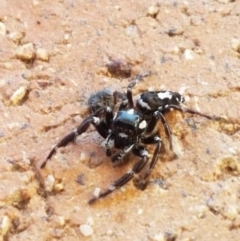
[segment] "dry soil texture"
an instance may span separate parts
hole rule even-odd
[[[240,241],[240,106],[240,0],[183,1],[109,0],[60,0],[56,1],[44,0],[0,0],[0,184],[0,239],[5,241],[48,240],[76,240],[203,241]],[[87,202],[99,189],[103,190],[134,165],[138,158],[133,156],[124,166],[113,167],[101,144],[103,140],[92,127],[73,144],[59,149],[44,169],[39,169],[52,147],[88,115],[87,100],[92,93],[107,88],[124,92],[131,77],[151,70],[151,75],[133,89],[134,96],[145,90],[166,90],[179,91],[185,95],[187,106],[208,114],[223,117],[219,122],[175,111],[166,116],[172,131],[174,148],[177,158],[173,159],[167,147],[169,142],[161,130],[164,143],[158,163],[151,176],[149,184],[145,191],[140,191],[130,182],[119,190],[92,205]],[[122,69],[115,72],[111,61],[117,61]],[[148,146],[150,152],[154,149]]]

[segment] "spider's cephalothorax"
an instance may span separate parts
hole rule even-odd
[[[96,105],[95,112],[84,120],[77,128],[62,139],[50,152],[45,161],[41,166],[42,169],[59,147],[62,147],[73,141],[79,135],[85,132],[92,123],[97,131],[105,140],[105,149],[107,156],[111,156],[112,162],[117,163],[121,162],[128,153],[131,152],[139,157],[139,161],[135,164],[131,170],[126,173],[112,184],[108,189],[100,193],[98,197],[94,197],[88,201],[91,204],[100,198],[107,196],[115,190],[121,187],[131,180],[135,175],[141,172],[149,161],[149,154],[144,145],[151,144],[155,145],[155,149],[148,167],[142,178],[141,182],[138,188],[143,190],[146,187],[147,181],[158,159],[158,154],[161,148],[161,139],[159,135],[159,130],[156,130],[158,120],[160,120],[164,126],[165,131],[169,139],[170,149],[172,149],[172,142],[170,129],[164,115],[168,110],[173,109],[199,115],[211,119],[215,118],[201,113],[195,110],[181,107],[181,105],[184,101],[184,97],[177,92],[167,91],[148,91],[141,93],[135,105],[132,96],[132,88],[141,80],[150,74],[149,73],[137,76],[132,80],[128,86],[126,95],[118,92],[113,92],[114,107],[116,103],[116,95],[120,96],[122,100],[117,112],[114,115],[113,106]],[[94,98],[100,99],[107,93],[100,91],[94,96],[89,97],[97,103]],[[120,150],[117,154],[112,155],[111,148],[116,148]]]

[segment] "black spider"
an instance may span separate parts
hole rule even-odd
[[[71,142],[79,135],[85,132],[91,124],[95,127],[97,131],[105,140],[105,149],[107,156],[111,156],[112,163],[120,163],[130,151],[140,158],[133,168],[113,183],[107,190],[100,193],[98,197],[94,197],[88,201],[90,205],[100,198],[103,198],[124,185],[132,179],[134,175],[140,173],[149,161],[149,154],[145,146],[147,144],[152,144],[156,146],[148,168],[141,181],[138,188],[143,190],[146,186],[148,178],[150,175],[158,160],[158,156],[161,146],[161,141],[158,128],[156,131],[157,123],[160,120],[164,126],[165,131],[169,139],[170,149],[172,149],[172,142],[170,129],[164,115],[168,110],[173,109],[199,115],[211,119],[216,119],[213,117],[191,109],[180,107],[184,101],[184,97],[180,93],[169,91],[148,91],[141,93],[135,105],[132,96],[132,88],[141,80],[150,73],[143,75],[138,75],[132,80],[128,86],[126,95],[120,94],[122,101],[116,113],[113,113],[113,109],[116,103],[115,99],[118,92],[114,92],[112,98],[109,91],[99,92],[95,95],[89,98],[93,100],[89,102],[91,108],[91,103],[96,104],[98,99],[102,99],[106,93],[109,101],[108,106],[94,105],[94,113],[85,119],[75,130],[64,137],[50,152],[45,161],[41,166],[42,169],[59,147],[65,146]],[[112,156],[112,148],[121,149],[117,154]]]

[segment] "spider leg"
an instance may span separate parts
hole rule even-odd
[[[146,188],[148,181],[148,179],[158,160],[158,154],[161,148],[161,138],[157,135],[153,135],[155,136],[152,136],[145,138],[142,139],[142,143],[147,144],[156,144],[156,145],[152,159],[150,163],[147,171],[144,175],[143,178],[136,183],[136,181],[134,184],[138,189],[143,190]]]
[[[204,114],[196,110],[187,108],[184,108],[180,106],[176,105],[168,105],[168,107],[167,105],[165,109],[167,109],[165,110],[172,108],[178,110],[182,112],[185,112],[198,115],[201,116],[202,116],[208,119],[218,120],[219,118],[220,117],[210,116],[206,114]]]
[[[89,204],[92,204],[99,199],[105,197],[117,189],[121,187],[130,181],[134,176],[134,175],[138,173],[144,168],[148,161],[148,152],[144,149],[139,149],[140,151],[139,155],[141,156],[141,159],[136,163],[132,169],[126,173],[116,181],[115,181],[113,185],[112,185],[105,191],[101,193],[100,194],[98,197],[93,197],[93,198],[89,200]]]
[[[51,150],[46,159],[43,163],[42,162],[41,168],[44,168],[45,167],[47,162],[56,152],[58,148],[66,146],[68,144],[74,140],[77,136],[82,134],[83,133],[89,128],[90,124],[93,124],[100,135],[106,138],[108,134],[108,129],[109,131],[107,124],[101,120],[97,117],[95,117],[103,112],[106,108],[107,107],[104,107],[96,111],[94,115],[86,118],[76,129],[67,135],[57,143],[53,149]]]
[[[151,74],[151,72],[146,72],[146,73],[138,75],[137,74],[129,84],[127,88],[127,97],[129,108],[133,108],[134,106],[132,95],[132,88],[137,84],[138,84],[139,81],[143,80],[143,79]]]
[[[157,121],[159,121],[159,119],[160,119],[164,127],[165,132],[167,136],[169,139],[170,150],[172,150],[173,147],[172,142],[172,137],[171,132],[169,126],[165,117],[161,111],[155,111],[152,116],[152,118],[146,130],[146,133],[150,133],[153,132],[154,129],[156,125]]]

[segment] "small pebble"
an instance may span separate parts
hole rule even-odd
[[[114,9],[120,11],[121,9],[122,8],[118,5],[116,5],[115,4]]]
[[[188,49],[187,48],[184,52],[184,59],[189,60],[193,60],[194,59],[194,55],[192,50]]]
[[[8,38],[11,39],[14,43],[19,44],[20,41],[24,38],[25,34],[26,33],[22,32],[16,31],[17,32],[13,32],[9,34],[8,33]]]
[[[53,175],[48,175],[45,180],[44,183],[46,191],[51,192],[53,189],[55,181],[55,179]]]
[[[59,192],[63,191],[64,189],[64,185],[61,183],[57,183],[59,184],[54,185],[54,191]]]
[[[33,6],[38,6],[39,5],[39,1],[35,0],[33,0],[32,3]]]
[[[34,43],[28,43],[24,45],[18,47],[15,54],[17,58],[24,61],[28,61],[34,59],[35,55],[35,50],[33,44]]]
[[[0,22],[0,35],[5,36],[6,34],[6,27],[4,23]]]
[[[93,230],[91,226],[87,224],[83,224],[81,225],[80,226],[80,231],[83,235],[87,237],[87,236],[91,236],[93,234]]]
[[[4,216],[3,217],[1,221],[0,232],[4,237],[8,232],[9,230],[11,225],[11,221],[9,217],[6,215]]]
[[[64,226],[65,224],[65,218],[62,216],[58,216],[57,218],[57,222],[60,227]]]
[[[232,38],[231,41],[231,48],[236,51],[239,52],[240,52],[240,39],[236,38]]]
[[[13,68],[13,64],[10,62],[5,62],[3,65],[5,69],[10,70],[14,69]]]
[[[37,59],[44,61],[49,61],[49,56],[48,52],[44,49],[42,48],[38,48],[36,52],[36,55]]]
[[[93,193],[94,197],[99,197],[101,189],[99,188],[95,188],[95,189]]]
[[[11,103],[15,106],[17,105],[23,100],[27,93],[27,88],[23,86],[19,88],[12,94],[12,96],[10,98]]]
[[[112,236],[113,234],[113,230],[112,229],[108,229],[106,232],[107,237],[108,236]]]
[[[156,16],[159,12],[159,7],[155,5],[152,5],[148,8],[148,12],[150,16],[155,17],[156,17]]]
[[[173,27],[167,30],[168,35],[172,37],[172,36],[181,35],[183,34],[184,30],[181,26],[180,27],[176,27],[178,28]]]
[[[225,213],[226,217],[230,220],[232,220],[232,221],[236,219],[238,215],[238,210],[236,205],[229,205]]]
[[[155,234],[152,240],[155,241],[165,241],[165,238],[163,233],[157,233],[159,234]]]
[[[81,152],[79,160],[81,161],[79,162],[83,162],[87,161],[87,157],[85,153],[83,152]]]
[[[220,3],[222,3],[226,4],[232,2],[234,2],[234,0],[216,0]]]
[[[137,215],[141,215],[143,212],[142,208],[141,210],[140,208],[137,213],[139,214]]]

